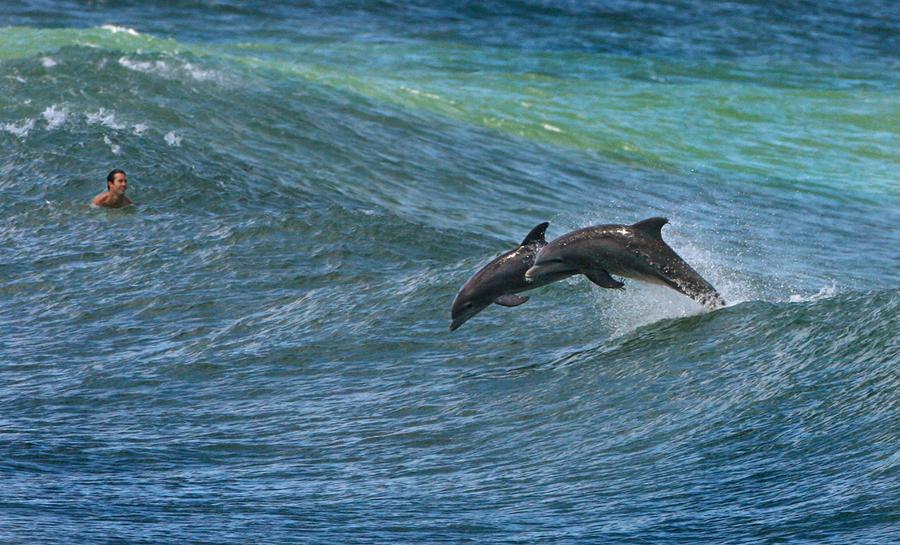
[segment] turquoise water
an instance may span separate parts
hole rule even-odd
[[[891,543],[900,541],[900,252],[900,114],[897,10],[890,2],[770,5],[633,2],[559,4],[497,1],[444,8],[437,4],[204,2],[49,2],[22,0],[0,12],[0,540],[13,543],[197,542],[208,543]],[[536,223],[551,221],[548,238],[598,223],[631,223],[657,214],[670,218],[663,238],[726,297],[728,307],[710,313],[673,291],[626,280],[625,292],[598,289],[582,278],[537,289],[517,308],[490,307],[451,334],[448,330],[452,298],[471,274],[519,241]],[[111,168],[126,169],[135,209],[101,210],[87,206]]]

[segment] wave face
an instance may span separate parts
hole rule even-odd
[[[0,12],[0,531],[0,541],[28,543],[166,542],[243,543],[900,543],[900,374],[900,194],[898,25],[893,4],[634,2],[479,2],[448,9],[429,3],[158,2],[47,2],[23,0]],[[671,290],[626,280],[625,291],[602,290],[579,278],[536,289],[527,304],[513,309],[491,306],[453,333],[447,332],[452,298],[470,275],[547,220],[549,238],[596,223],[631,223],[653,216],[669,217],[664,239],[723,294],[730,306],[710,313]],[[132,210],[97,210],[87,206],[113,167],[128,171]]]

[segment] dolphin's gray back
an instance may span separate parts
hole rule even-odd
[[[526,282],[524,273],[533,265],[536,255],[547,243],[543,241],[536,241],[529,244],[520,246],[496,258],[472,277],[467,284],[482,284],[490,287],[499,295],[505,293],[516,293],[537,288],[552,282],[561,278],[552,278],[539,282]]]

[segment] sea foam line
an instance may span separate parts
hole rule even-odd
[[[126,127],[126,125],[116,122],[115,113],[114,111],[109,111],[104,108],[100,108],[97,112],[85,114],[88,124],[100,124],[113,129],[120,130]]]
[[[169,146],[174,147],[180,147],[181,143],[183,137],[176,135],[174,131],[171,131],[165,135],[164,139]]]
[[[113,143],[109,138],[109,137],[104,135],[104,143],[105,143],[110,146],[110,149],[114,156],[115,155],[119,155],[121,151],[121,147],[118,145]]]
[[[131,28],[114,25],[110,24],[106,24],[101,26],[102,29],[110,31],[112,33],[125,33],[134,36],[140,36],[140,34],[135,30]]]
[[[29,119],[19,124],[7,123],[0,125],[0,129],[10,133],[20,138],[26,137],[35,124],[35,119]]]
[[[793,294],[790,296],[788,302],[792,303],[813,302],[834,297],[838,292],[836,284],[832,283],[831,285],[822,287],[816,294],[809,295]]]
[[[120,65],[130,70],[148,73],[153,73],[166,74],[172,71],[165,61],[158,60],[154,62],[144,61],[132,61],[126,57],[122,57],[117,61]]]
[[[57,105],[53,104],[45,109],[42,113],[42,115],[47,123],[46,130],[52,130],[62,125],[66,120],[68,113],[65,109],[57,109]]]
[[[184,63],[182,67],[173,66],[166,62],[161,60],[152,61],[135,61],[124,56],[118,59],[118,63],[129,70],[156,75],[168,79],[177,79],[180,71],[182,73],[186,72],[193,79],[198,81],[221,80],[220,74],[213,70],[206,70],[190,63]]]

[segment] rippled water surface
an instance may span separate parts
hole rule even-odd
[[[157,3],[14,0],[0,10],[0,539],[10,543],[886,543],[900,542],[900,134],[900,19],[894,3],[618,2],[338,3],[183,1]],[[600,290],[581,277],[539,288],[517,309],[492,305],[452,334],[448,330],[452,297],[475,270],[518,243],[535,224],[550,220],[548,239],[594,223],[632,223],[651,216],[667,216],[664,239],[723,294],[729,306],[710,312],[671,290],[627,280],[625,291]],[[116,211],[88,207],[110,168],[125,168],[136,207]]]

